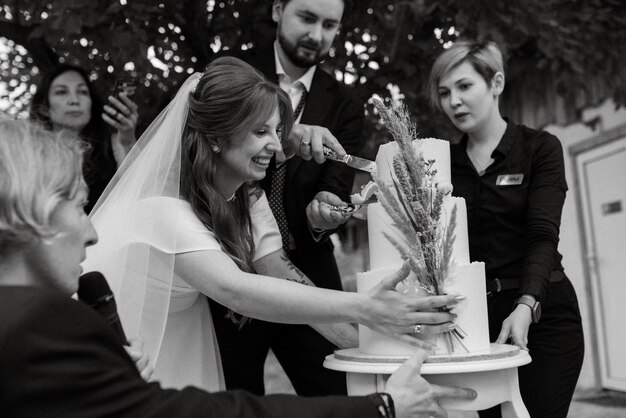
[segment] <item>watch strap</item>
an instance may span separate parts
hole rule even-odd
[[[523,296],[518,297],[515,303],[515,307],[520,304],[528,306],[531,310],[532,323],[537,323],[540,318],[540,303],[534,298],[530,296],[526,295],[521,295]]]
[[[390,394],[382,392],[379,392],[368,395],[368,396],[375,404],[381,418],[395,418],[395,409],[394,405],[393,400]]]

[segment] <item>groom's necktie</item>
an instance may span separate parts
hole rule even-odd
[[[273,171],[271,181],[271,187],[269,199],[269,203],[273,214],[276,219],[280,232],[285,253],[288,254],[289,248],[289,234],[287,221],[284,206],[284,197],[286,170],[287,163],[285,162],[279,166]],[[305,104],[307,92],[305,88],[303,88],[299,102],[294,112],[294,124],[300,114]]]

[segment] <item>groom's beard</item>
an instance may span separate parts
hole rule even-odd
[[[280,23],[279,25],[277,37],[279,44],[287,57],[293,64],[301,68],[309,68],[318,64],[328,55],[328,51],[322,51],[323,45],[321,42],[317,42],[305,39],[304,38],[295,42],[295,43],[288,39],[282,32]]]

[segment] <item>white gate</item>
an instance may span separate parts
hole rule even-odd
[[[587,275],[592,293],[591,297],[594,319],[592,323],[597,340],[596,345],[598,349],[601,384],[603,388],[617,390],[626,392],[626,135],[622,130],[617,138],[580,153],[576,159],[577,175],[580,185],[586,256]]]

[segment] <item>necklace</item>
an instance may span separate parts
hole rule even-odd
[[[479,162],[477,158],[470,153],[468,152],[467,154],[470,160],[477,172],[479,176],[483,176],[487,168],[494,162],[494,159],[489,156],[489,158],[482,164]]]

